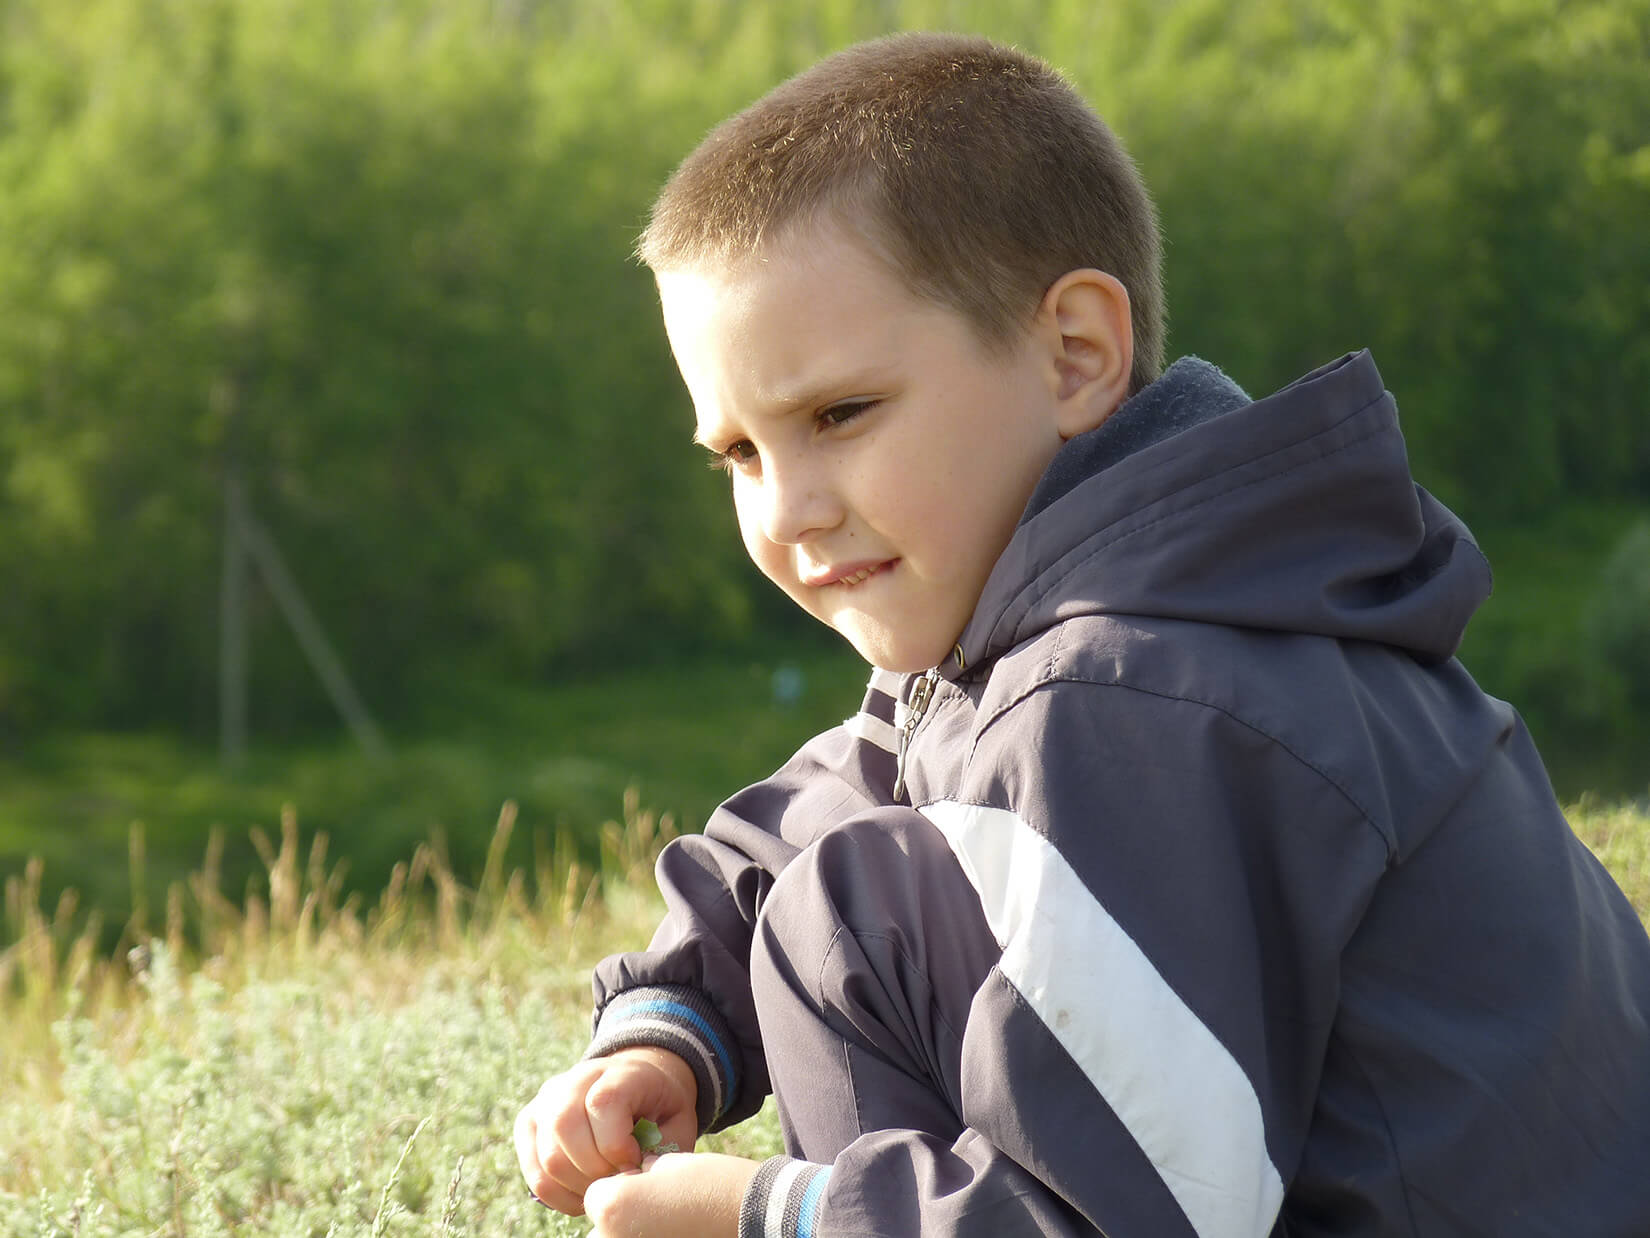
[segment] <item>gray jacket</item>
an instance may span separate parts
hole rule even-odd
[[[1468,618],[1489,592],[1489,569],[1463,525],[1411,479],[1394,407],[1368,354],[1355,354],[1254,403],[1209,365],[1185,359],[1096,430],[1067,444],[1045,476],[911,735],[896,802],[896,753],[913,680],[877,673],[861,714],[811,742],[776,775],[730,798],[700,835],[674,842],[657,869],[670,909],[649,951],[607,959],[598,967],[595,1054],[633,1043],[667,1043],[696,1067],[704,1128],[740,1120],[760,1104],[767,1082],[746,969],[752,928],[772,879],[798,850],[847,817],[907,802],[943,832],[976,888],[1003,955],[976,998],[963,1044],[968,1134],[949,1148],[896,1131],[865,1135],[838,1158],[797,1224],[814,1235],[1103,1232],[1115,1238],[1295,1235],[1650,1235],[1650,941],[1625,898],[1565,824],[1524,726],[1509,706],[1484,694],[1453,655]],[[973,1204],[1001,1199],[1006,1179],[1024,1204],[1020,1222]]]

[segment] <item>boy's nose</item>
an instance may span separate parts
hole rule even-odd
[[[776,544],[798,544],[831,527],[841,518],[841,507],[818,478],[805,472],[783,472],[770,468],[762,480],[762,502],[761,525],[765,538]]]

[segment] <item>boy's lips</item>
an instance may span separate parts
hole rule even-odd
[[[853,562],[805,571],[800,577],[805,586],[819,588],[836,585],[853,587],[894,566],[898,559],[887,559]]]

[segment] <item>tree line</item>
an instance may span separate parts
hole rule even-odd
[[[0,0],[0,726],[167,724],[207,732],[215,725],[227,478],[237,480],[366,698],[391,716],[452,675],[535,677],[577,658],[678,650],[791,622],[742,561],[721,486],[688,449],[692,415],[665,348],[650,281],[628,256],[654,190],[710,124],[844,42],[911,26],[972,29],[1020,44],[1064,69],[1131,146],[1158,200],[1166,233],[1172,352],[1205,355],[1259,394],[1348,349],[1370,345],[1398,399],[1419,475],[1469,516],[1500,519],[1565,501],[1650,494],[1650,0],[1047,0],[740,3],[708,0]],[[259,727],[298,727],[328,712],[270,596],[251,592],[253,707]]]

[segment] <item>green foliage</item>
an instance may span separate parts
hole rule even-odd
[[[1650,240],[1628,220],[1650,214],[1650,85],[1640,69],[1650,48],[1650,4],[1554,4],[1547,0],[1447,3],[1171,5],[1157,22],[1127,32],[1143,54],[1110,91],[1164,212],[1176,349],[1208,355],[1263,392],[1348,349],[1371,345],[1401,405],[1421,479],[1473,515],[1526,511],[1563,493],[1643,493],[1650,484],[1650,436],[1640,395],[1650,374],[1646,331]]]
[[[1642,520],[1626,532],[1601,571],[1598,587],[1585,616],[1585,631],[1596,654],[1616,672],[1623,691],[1633,706],[1650,716],[1650,520]]]
[[[1543,519],[1481,529],[1482,544],[1495,568],[1495,592],[1468,628],[1461,657],[1486,690],[1513,703],[1525,718],[1561,796],[1574,797],[1590,790],[1609,795],[1643,795],[1650,784],[1650,766],[1646,765],[1649,711],[1626,690],[1640,649],[1633,639],[1644,623],[1630,583],[1634,529],[1644,521],[1643,505],[1571,505]]]
[[[739,5],[720,0],[268,0],[0,0],[0,622],[0,726],[173,724],[207,733],[216,717],[217,602],[223,475],[237,469],[370,704],[398,717],[432,681],[476,674],[543,677],[587,655],[738,640],[777,613],[740,556],[719,488],[684,447],[691,418],[662,340],[649,279],[627,257],[656,185],[711,123],[825,51],[890,29],[949,26],[1016,41],[1062,66],[1129,141],[1155,190],[1166,226],[1174,348],[1211,357],[1258,392],[1351,348],[1371,343],[1400,402],[1420,477],[1475,520],[1574,495],[1620,499],[1650,491],[1650,232],[1650,0],[1383,0],[1379,3],[1191,0],[895,0]],[[331,713],[268,597],[252,611],[254,732],[294,733]]]
[[[668,167],[661,126],[644,122],[631,66],[579,43],[526,39],[490,20],[491,5],[149,3],[84,5],[71,22],[60,6],[13,4],[10,21],[26,35],[6,41],[11,116],[0,157],[0,396],[15,413],[3,430],[6,577],[17,583],[0,626],[8,663],[0,709],[14,718],[211,719],[220,472],[231,455],[355,674],[382,709],[402,707],[406,668],[481,647],[518,675],[621,630],[670,623],[737,624],[744,605],[710,479],[674,466],[660,439],[686,442],[688,421],[660,341],[649,281],[625,259],[648,189]],[[254,707],[265,726],[298,720],[317,702],[305,668],[265,601],[259,619]]]
[[[639,1145],[644,1156],[659,1155],[682,1151],[676,1143],[663,1141],[661,1132],[657,1124],[646,1118],[637,1119],[633,1130],[633,1134]]]

